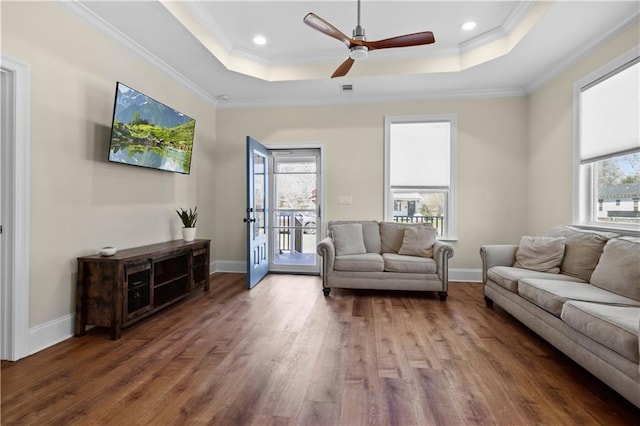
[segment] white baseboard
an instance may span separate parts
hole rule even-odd
[[[242,273],[246,273],[246,262],[242,261],[236,261],[219,260],[211,262],[210,271],[212,273],[219,272]]]
[[[449,281],[462,282],[482,282],[482,269],[458,268],[449,268]]]
[[[75,314],[70,314],[33,327],[28,330],[29,340],[29,354],[33,354],[56,344],[73,336],[74,335],[75,321]]]

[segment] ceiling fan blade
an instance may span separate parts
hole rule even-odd
[[[351,39],[339,30],[329,23],[323,19],[313,13],[309,13],[304,17],[303,22],[309,26],[324,34],[334,38],[344,43],[348,47],[350,47]]]
[[[331,77],[332,78],[340,77],[344,76],[348,73],[352,66],[355,60],[350,57],[348,57],[336,70]]]
[[[406,47],[430,44],[434,43],[435,39],[433,33],[430,31],[423,32],[403,35],[376,41],[363,41],[362,44],[370,50],[401,47]]]

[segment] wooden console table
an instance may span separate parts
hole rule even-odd
[[[190,292],[199,287],[209,291],[210,240],[197,240],[190,242],[178,240],[123,250],[110,257],[95,255],[78,258],[75,336],[83,336],[87,325],[103,326],[110,327],[110,335],[113,340],[120,338],[122,328],[132,324],[188,296]]]

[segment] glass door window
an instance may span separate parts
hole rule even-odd
[[[320,216],[317,201],[319,178],[319,164],[320,154],[319,150],[311,149],[297,150],[270,150],[272,165],[272,206],[273,212],[272,231],[272,250],[270,270],[282,272],[317,273],[319,269],[318,257],[316,253],[320,226]]]

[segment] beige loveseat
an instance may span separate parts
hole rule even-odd
[[[620,236],[611,233],[593,232],[567,226],[554,228],[546,238],[523,237],[519,245],[486,245],[481,248],[485,302],[491,307],[494,302],[640,408],[640,348],[639,344],[640,322],[640,239]],[[557,255],[558,242],[563,250],[555,267],[548,261]],[[552,272],[535,270],[549,268]]]
[[[448,288],[448,259],[453,256],[453,250],[450,245],[436,240],[436,230],[429,224],[406,224],[391,222],[363,221],[334,221],[328,223],[328,236],[317,245],[317,252],[322,258],[323,293],[327,296],[332,288],[431,291],[437,292],[441,301],[446,300]]]

